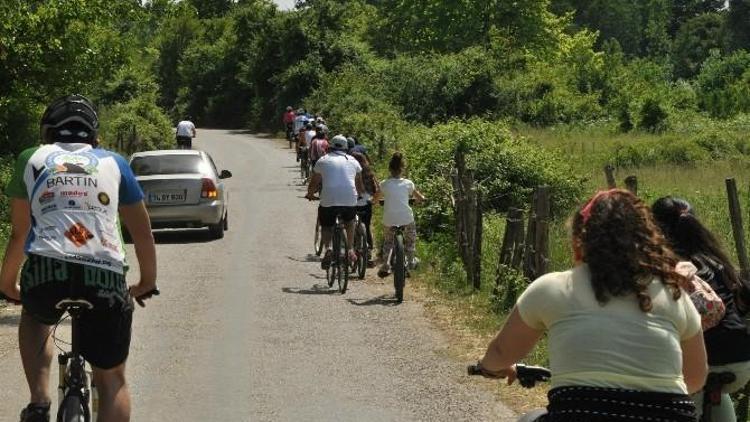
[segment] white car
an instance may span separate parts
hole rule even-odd
[[[223,180],[233,176],[229,170],[218,171],[211,157],[206,152],[195,150],[160,150],[132,154],[130,165],[144,192],[146,204],[153,228],[191,228],[208,227],[213,238],[222,238],[228,227],[228,215],[227,206],[228,194]]]

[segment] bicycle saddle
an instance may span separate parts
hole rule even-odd
[[[64,310],[75,308],[90,310],[94,307],[90,302],[82,299],[64,299],[57,303],[55,306],[57,309]]]

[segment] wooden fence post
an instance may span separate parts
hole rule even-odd
[[[607,164],[604,168],[605,175],[607,183],[608,189],[612,189],[616,188],[616,183],[614,175],[614,171],[615,167],[610,164]]]
[[[742,221],[742,216],[735,178],[729,178],[725,180],[728,198],[728,202],[733,233],[742,276],[743,280],[747,280],[750,275],[750,261],[748,260],[747,251],[745,243],[745,238],[744,227]]]
[[[504,234],[495,277],[495,285],[493,289],[493,295],[496,296],[499,294],[503,268],[509,268],[515,260],[515,256],[517,248],[518,234],[519,229],[523,232],[523,212],[517,208],[509,208],[506,218],[506,226]],[[519,254],[522,254],[522,248]],[[521,237],[521,242],[524,240]]]
[[[516,226],[514,233],[514,237],[513,241],[514,245],[513,256],[512,260],[510,264],[511,268],[516,270],[520,270],[523,262],[525,246],[525,235],[523,221],[523,212],[519,210],[518,217],[517,221],[515,222]]]
[[[548,272],[549,264],[549,235],[550,199],[550,190],[549,186],[541,186],[537,189],[535,211],[536,215],[535,222],[535,231],[534,236],[535,240],[534,269],[534,279]]]
[[[535,264],[535,259],[536,221],[536,212],[535,207],[537,202],[536,198],[538,193],[534,190],[531,203],[531,208],[529,212],[527,228],[524,246],[523,271],[525,277],[530,280],[535,279],[534,275],[536,271]]]
[[[483,214],[481,190],[474,184],[473,186],[475,199],[475,217],[474,221],[475,225],[475,229],[473,239],[473,245],[472,258],[473,262],[472,266],[473,272],[473,286],[475,290],[480,290],[481,286],[482,260],[482,249],[483,227]]]
[[[726,186],[731,223],[741,272],[741,277],[743,282],[747,282],[750,275],[750,261],[748,260],[742,216],[736,183],[735,178],[726,178]],[[737,421],[746,421],[748,417],[748,406],[750,406],[750,382],[742,390],[741,397],[737,404]]]
[[[625,182],[626,188],[632,193],[637,196],[638,192],[638,181],[637,176],[633,175],[629,175],[631,176],[626,177]]]

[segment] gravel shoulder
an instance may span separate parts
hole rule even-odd
[[[450,357],[450,338],[431,323],[421,302],[412,299],[395,306],[390,284],[378,280],[352,281],[348,292],[343,296],[328,289],[317,261],[311,254],[315,205],[304,200],[295,160],[284,142],[237,132],[200,130],[197,146],[210,152],[220,169],[229,169],[235,174],[228,182],[230,193],[230,229],[224,239],[212,242],[203,231],[158,233],[159,283],[163,294],[136,313],[129,369],[135,421],[337,421],[512,421],[512,413],[499,402],[486,384],[465,376],[465,363]],[[5,385],[0,391],[0,420],[13,420],[26,401],[26,389],[15,343],[16,308],[0,309],[0,367]]]

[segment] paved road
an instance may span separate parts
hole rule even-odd
[[[319,265],[310,256],[314,205],[304,200],[293,158],[284,143],[236,132],[202,130],[195,146],[210,151],[219,167],[231,170],[230,229],[223,241],[210,241],[205,232],[164,232],[157,234],[161,296],[136,313],[129,371],[134,404],[134,421],[448,421],[510,420],[510,412],[474,381],[464,376],[464,365],[446,357],[447,340],[427,321],[419,304],[409,300],[397,307],[389,298],[390,290],[386,284],[354,282],[345,297],[327,290]],[[16,309],[0,311],[0,421],[12,421],[28,398],[15,343]]]

